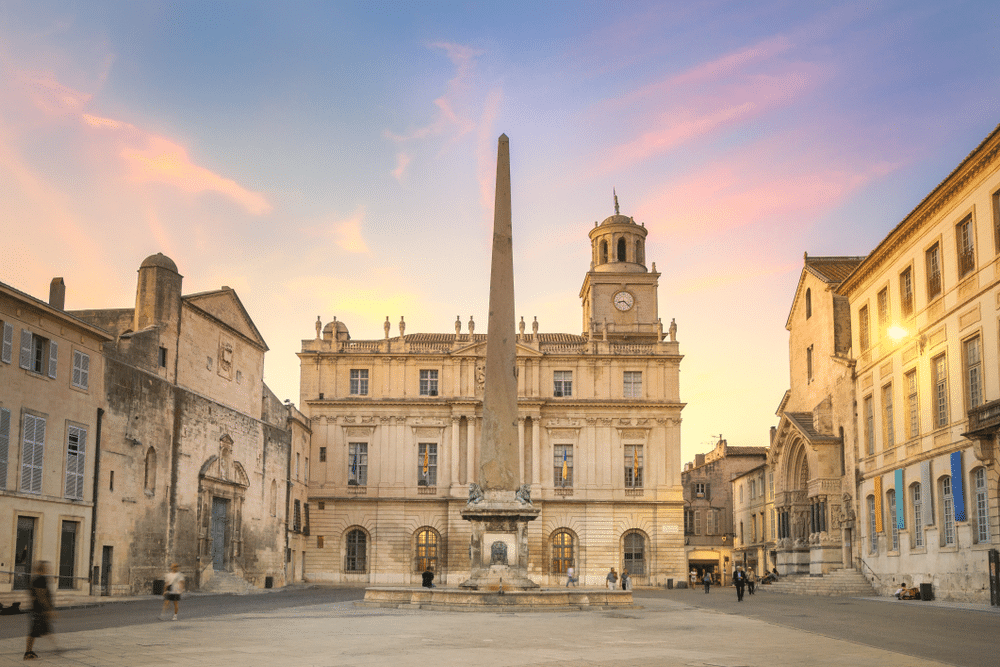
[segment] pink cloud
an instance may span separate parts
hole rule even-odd
[[[196,193],[211,191],[221,193],[236,202],[253,215],[262,215],[271,211],[272,207],[261,194],[247,190],[232,180],[223,177],[193,163],[184,148],[172,140],[157,135],[147,135],[143,147],[124,146],[119,154],[130,166],[132,180],[139,182],[158,182],[172,185],[185,192]]]
[[[667,186],[636,207],[637,219],[664,220],[665,224],[657,231],[689,238],[708,238],[717,234],[764,222],[774,225],[796,224],[834,206],[863,185],[892,171],[899,165],[881,161],[855,166],[843,165],[807,158],[790,163],[780,158],[778,144],[787,139],[777,138],[770,146],[756,145],[729,159],[711,164]]]
[[[464,98],[470,86],[470,82],[475,72],[475,60],[483,52],[467,46],[443,42],[429,44],[430,48],[443,49],[455,68],[455,74],[448,82],[444,93],[433,101],[437,111],[429,124],[423,126],[402,134],[386,130],[383,136],[397,142],[404,142],[446,134],[450,134],[454,139],[465,135],[476,126],[461,108],[465,105]]]
[[[401,152],[397,154],[397,159],[396,166],[391,173],[397,181],[402,181],[404,175],[407,167],[411,161],[411,157],[405,153]]]

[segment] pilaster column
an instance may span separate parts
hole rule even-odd
[[[451,485],[455,486],[459,484],[460,441],[459,443],[460,433],[460,417],[454,416],[451,419],[452,426],[451,433],[451,454],[449,464],[450,477]]]
[[[519,445],[518,449],[519,457],[519,478],[520,483],[524,483],[525,479],[525,458],[524,454],[525,434],[525,417],[518,417],[518,427]]]
[[[476,419],[475,415],[470,415],[467,419],[468,426],[467,441],[467,480],[471,483],[478,480],[476,473],[475,461],[476,457],[476,427],[475,425]]]
[[[537,487],[540,486],[540,438],[539,417],[532,416],[531,425],[532,423],[532,484]]]

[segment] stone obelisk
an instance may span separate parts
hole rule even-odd
[[[505,490],[514,491],[519,485],[518,472],[519,468],[517,418],[517,385],[512,228],[509,138],[503,133],[499,138],[498,147],[489,305],[489,323],[486,357],[482,437],[480,447],[479,483],[484,491]]]
[[[489,327],[487,341],[482,433],[480,443],[480,464],[477,483],[470,484],[469,500],[461,515],[473,525],[470,546],[470,578],[460,586],[466,588],[503,591],[538,588],[526,574],[529,562],[527,524],[541,513],[530,501],[530,487],[519,482],[517,379],[515,333],[510,158],[508,136],[499,136],[489,306]]]

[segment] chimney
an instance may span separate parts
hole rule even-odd
[[[770,430],[770,443],[773,444],[776,434],[776,427],[771,425]]]
[[[62,277],[54,277],[50,283],[49,304],[50,306],[59,310],[64,310],[66,289],[64,281]]]
[[[695,466],[697,467],[705,464],[705,454],[701,453],[703,454],[696,454],[695,457]]]

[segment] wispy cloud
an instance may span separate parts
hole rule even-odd
[[[385,130],[384,137],[397,142],[404,142],[442,135],[450,135],[453,139],[463,136],[472,130],[475,124],[463,109],[464,103],[463,96],[468,93],[475,69],[476,58],[484,52],[466,46],[444,42],[429,44],[430,48],[443,49],[455,68],[455,74],[447,83],[445,92],[433,102],[437,110],[429,123],[403,133]]]
[[[391,172],[394,178],[398,181],[402,181],[407,168],[412,158],[407,153],[401,152],[397,154],[396,166]]]

